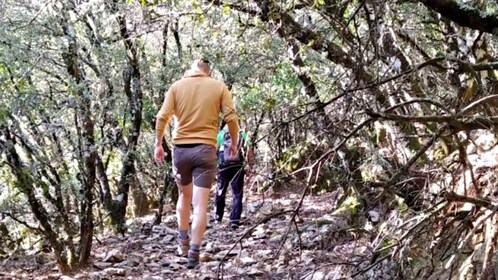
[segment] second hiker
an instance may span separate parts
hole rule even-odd
[[[217,186],[215,198],[215,207],[214,220],[221,223],[225,208],[226,193],[229,185],[231,186],[232,196],[232,204],[230,216],[230,228],[235,229],[239,228],[242,211],[243,204],[242,206],[244,188],[245,166],[246,159],[251,157],[252,153],[248,149],[249,143],[247,139],[247,135],[245,131],[240,131],[237,141],[237,154],[233,157],[229,157],[226,152],[233,143],[231,135],[226,127],[218,133],[217,142],[218,140],[218,171]]]

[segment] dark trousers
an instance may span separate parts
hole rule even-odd
[[[215,200],[215,210],[216,216],[215,218],[219,221],[221,221],[223,217],[225,205],[225,198],[228,187],[230,184],[232,191],[232,207],[230,217],[230,222],[235,224],[239,224],[242,212],[243,189],[244,185],[244,179],[245,173],[243,164],[232,166],[220,166],[218,174],[217,185]]]

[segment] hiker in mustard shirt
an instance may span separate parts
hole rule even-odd
[[[227,124],[230,136],[236,140],[228,149],[228,155],[233,157],[237,152],[237,144],[239,131],[238,120],[231,94],[225,84],[210,77],[211,72],[209,61],[202,59],[193,62],[191,69],[186,72],[183,78],[173,83],[166,94],[163,105],[157,115],[154,158],[159,165],[163,164],[164,158],[164,151],[162,147],[162,141],[166,126],[174,115],[175,121],[172,139],[173,145],[173,171],[179,190],[179,196],[176,207],[178,226],[179,254],[186,255],[188,259],[187,268],[194,268],[199,262],[199,252],[207,222],[207,212],[210,189],[215,178],[217,169],[217,135],[220,113],[224,113],[224,120]],[[188,233],[189,226],[191,203],[193,207],[193,218],[190,238]]]

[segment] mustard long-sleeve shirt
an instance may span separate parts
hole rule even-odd
[[[156,134],[161,140],[163,136],[165,128],[174,115],[175,121],[172,140],[174,144],[209,144],[216,147],[218,127],[221,113],[222,113],[231,133],[238,135],[238,118],[235,112],[235,107],[230,92],[223,82],[211,78],[202,72],[194,72],[188,71],[181,80],[175,82],[167,92],[162,106],[156,117]]]

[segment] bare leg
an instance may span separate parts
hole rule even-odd
[[[177,220],[178,224],[178,230],[189,230],[190,211],[190,207],[192,200],[192,194],[193,184],[191,183],[188,185],[182,186],[178,184],[179,191],[179,195],[176,207]]]
[[[194,208],[193,213],[192,232],[191,243],[199,246],[201,245],[207,222],[207,216],[208,204],[210,192],[210,188],[206,188],[200,187],[194,185],[193,190],[193,194],[192,203]]]

